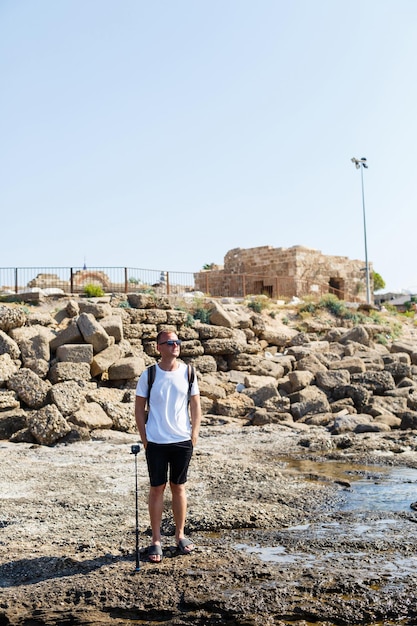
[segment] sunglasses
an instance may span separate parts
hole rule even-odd
[[[169,346],[173,346],[175,345],[180,346],[182,342],[178,339],[176,340],[168,340],[160,343],[159,345],[161,345],[165,344]]]

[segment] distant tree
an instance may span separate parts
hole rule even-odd
[[[385,288],[386,284],[384,280],[379,273],[373,271],[372,276],[374,287],[374,291],[377,291]]]

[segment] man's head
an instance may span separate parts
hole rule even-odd
[[[178,356],[180,352],[180,346],[181,342],[178,338],[177,334],[173,331],[160,331],[157,336],[157,348],[160,353],[162,357],[165,356],[169,357]]]

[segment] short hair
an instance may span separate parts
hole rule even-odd
[[[168,334],[177,334],[175,330],[169,329],[164,329],[166,330],[161,330],[157,335],[156,341],[157,345],[160,344],[160,341],[163,335]]]

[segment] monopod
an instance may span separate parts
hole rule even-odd
[[[133,444],[131,447],[131,454],[135,454],[135,483],[136,505],[136,562],[136,566],[134,572],[139,572],[140,570],[139,540],[139,532],[138,509],[138,481],[137,460],[137,456],[140,451],[140,444]]]

